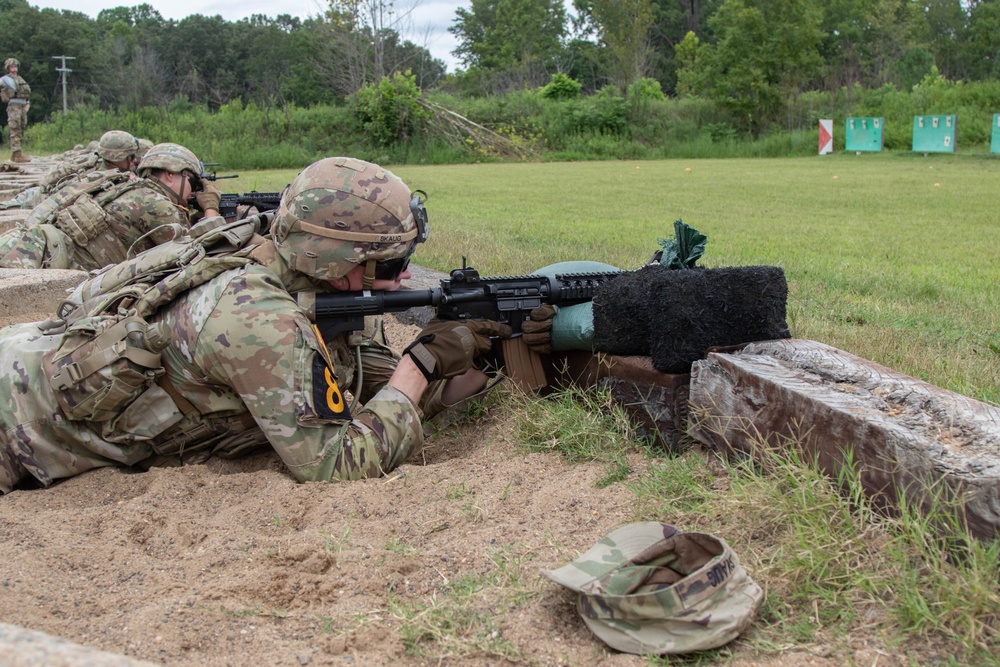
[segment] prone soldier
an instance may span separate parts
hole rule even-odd
[[[423,203],[398,177],[377,165],[350,158],[326,158],[306,168],[291,183],[274,218],[267,237],[259,236],[257,219],[227,222],[222,217],[206,218],[181,239],[169,241],[94,276],[80,286],[53,320],[0,329],[0,492],[7,493],[20,483],[49,486],[56,480],[108,465],[138,466],[200,462],[212,456],[232,457],[269,443],[297,480],[356,479],[381,475],[402,463],[423,441],[421,419],[486,389],[488,377],[474,366],[477,357],[492,346],[492,338],[510,336],[510,327],[489,321],[432,321],[401,355],[389,347],[380,318],[368,317],[363,331],[339,334],[325,341],[293,295],[303,291],[399,289],[416,246],[427,238],[427,218]]]
[[[38,185],[23,189],[8,201],[0,203],[0,209],[31,209],[68,182],[82,177],[91,172],[117,169],[122,172],[135,171],[139,161],[145,152],[141,147],[139,140],[129,133],[118,130],[110,130],[102,135],[93,151],[82,156],[78,155],[60,162],[50,169],[42,178]]]
[[[116,169],[93,172],[65,185],[33,209],[22,223],[0,236],[0,268],[54,268],[92,270],[122,261],[130,254],[150,248],[162,239],[155,232],[188,228],[191,216],[216,215],[218,211],[218,190],[201,180],[199,161],[190,150],[177,144],[163,143],[151,147],[137,167],[138,175]],[[200,209],[191,206],[195,201]]]

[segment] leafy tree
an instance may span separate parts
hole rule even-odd
[[[926,20],[921,6],[909,0],[871,0],[864,9],[863,20],[867,22],[866,43],[870,65],[869,85],[881,85],[888,82],[893,82],[894,67],[897,60],[911,48],[921,46],[926,34]]]
[[[708,93],[709,74],[708,61],[711,57],[711,51],[710,47],[702,48],[701,41],[692,30],[685,37],[675,48],[675,56],[678,67],[677,71],[676,94],[681,97],[698,96]]]
[[[801,91],[821,73],[823,62],[819,54],[821,13],[811,0],[726,0],[709,22],[718,39],[717,45],[699,51],[698,55],[705,58],[706,77],[709,82],[709,94],[718,104],[732,112],[743,128],[755,134],[777,119],[784,99]]]
[[[928,30],[926,46],[932,55],[932,60],[945,76],[951,79],[958,79],[968,75],[968,64],[963,57],[963,46],[967,40],[966,30],[969,17],[963,8],[961,0],[925,0],[925,13]]]
[[[969,42],[967,48],[969,69],[975,78],[982,80],[990,79],[995,80],[1000,78],[1000,3],[995,0],[985,0],[974,4],[970,13],[969,24]]]
[[[449,31],[458,38],[459,44],[453,53],[466,68],[498,71],[517,74],[511,80],[512,85],[519,83],[537,86],[547,79],[549,70],[558,70],[567,31],[567,15],[562,0],[472,0],[470,9],[459,8]]]
[[[610,82],[610,76],[611,66],[609,53],[607,49],[587,39],[572,39],[566,45],[562,58],[562,65],[565,73],[582,84],[582,90],[587,94],[592,94]]]
[[[677,70],[680,65],[675,58],[677,48],[690,32],[703,40],[709,37],[707,22],[719,4],[719,0],[652,0],[652,6],[654,18],[649,35],[651,54],[649,64],[649,73],[659,80],[668,92],[674,92],[677,84]]]
[[[574,6],[580,14],[588,19],[593,25],[593,30],[601,42],[611,53],[613,65],[613,80],[622,92],[634,81],[646,75],[650,55],[649,46],[649,30],[653,23],[654,16],[651,0],[574,0]]]

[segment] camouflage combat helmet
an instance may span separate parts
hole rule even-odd
[[[153,144],[150,140],[142,138],[137,138],[138,147],[137,156],[140,161],[153,146]]]
[[[138,149],[138,143],[135,137],[128,132],[116,130],[112,130],[103,134],[99,141],[96,153],[103,159],[108,162],[121,162],[127,160],[137,155]]]
[[[20,63],[16,58],[11,57],[4,60],[4,68],[6,72],[11,66],[15,66],[19,67]]]
[[[316,162],[301,172],[284,192],[272,228],[272,235],[280,255],[296,270],[314,279],[328,281],[345,276],[357,265],[365,266],[364,286],[369,287],[375,279],[395,279],[405,268],[417,244],[426,240],[428,232],[426,211],[423,206],[425,195],[420,191],[413,192],[394,174],[375,164],[348,157],[331,157]]]
[[[197,177],[201,174],[201,166],[197,157],[188,149],[176,143],[160,143],[151,147],[143,157],[136,170],[139,175],[145,177],[149,170],[158,169],[173,173],[180,173],[186,171]]]
[[[716,648],[734,639],[751,621],[763,598],[763,591],[749,576],[725,541],[709,533],[685,533],[672,526],[657,522],[630,523],[615,530],[576,560],[556,570],[541,570],[543,576],[578,593],[577,608],[590,630],[611,647],[620,651],[639,654],[675,654]]]

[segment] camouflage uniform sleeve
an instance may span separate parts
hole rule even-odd
[[[377,477],[401,464],[423,441],[419,410],[403,393],[385,385],[351,417],[328,357],[308,319],[274,276],[264,271],[244,271],[230,282],[212,312],[207,314],[195,346],[195,362],[208,373],[210,380],[229,387],[237,393],[289,470],[300,481]]]

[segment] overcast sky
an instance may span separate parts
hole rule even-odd
[[[288,14],[304,18],[321,14],[328,4],[320,0],[204,0],[197,2],[190,0],[146,0],[145,4],[153,6],[165,19],[179,20],[191,14],[200,14],[208,16],[221,15],[226,21],[235,21],[257,14],[273,17],[279,14]],[[450,71],[454,71],[458,63],[450,53],[456,46],[455,37],[446,30],[453,23],[456,8],[470,6],[472,0],[399,0],[400,13],[416,4],[416,8],[409,16],[409,31],[404,33],[404,37],[421,46],[426,46],[433,56],[444,61]],[[29,4],[41,8],[66,9],[81,12],[95,18],[102,9],[143,4],[141,0],[137,1],[123,0],[28,0]]]

